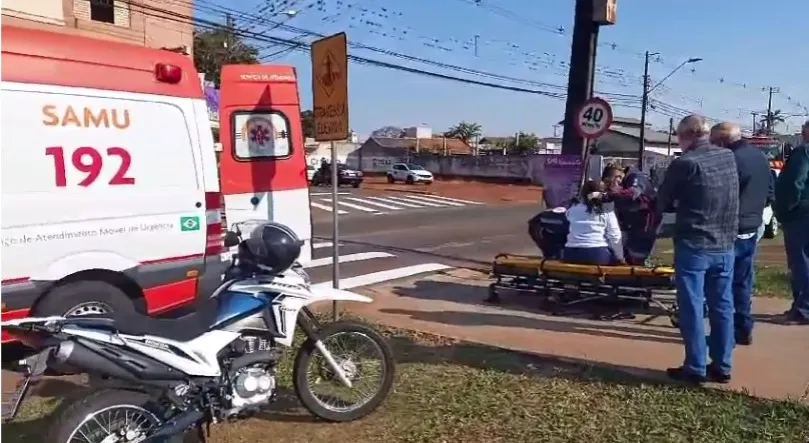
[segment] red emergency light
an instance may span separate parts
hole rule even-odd
[[[163,63],[159,63],[155,65],[155,76],[158,81],[166,83],[175,84],[179,83],[182,79],[182,70],[179,66]]]

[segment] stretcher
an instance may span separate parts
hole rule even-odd
[[[624,311],[622,306],[632,303],[648,313],[654,306],[669,318],[674,326],[678,326],[678,312],[675,294],[674,269],[667,266],[650,267],[625,265],[617,266],[578,265],[541,257],[509,254],[500,254],[495,257],[492,268],[493,283],[489,286],[489,295],[486,301],[490,303],[499,303],[501,290],[540,295],[542,309],[556,315],[561,315],[585,304],[591,305],[595,302],[615,308],[609,315],[594,315],[599,318],[617,318],[633,314]]]

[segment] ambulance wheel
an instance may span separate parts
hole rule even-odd
[[[57,286],[46,294],[34,307],[34,313],[38,316],[81,316],[85,315],[108,316],[115,314],[134,314],[136,310],[133,301],[121,289],[108,283],[100,281],[85,281],[71,282]]]

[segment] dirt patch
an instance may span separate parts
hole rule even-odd
[[[542,188],[531,184],[515,184],[489,183],[477,181],[447,180],[437,180],[429,185],[422,184],[410,185],[399,183],[389,184],[384,177],[368,177],[362,186],[362,190],[374,193],[407,192],[433,195],[489,203],[540,203],[542,199]]]

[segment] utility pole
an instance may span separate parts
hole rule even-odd
[[[753,131],[754,136],[757,130],[758,118],[758,114],[757,112],[753,112],[751,113],[753,120],[753,126],[752,124]]]
[[[474,35],[474,53],[475,57],[478,57],[478,45],[479,35]]]
[[[670,117],[669,121],[668,140],[667,144],[668,148],[667,157],[671,157],[672,143],[672,137],[674,130],[674,119]]]
[[[773,87],[768,87],[768,103],[766,121],[766,128],[768,134],[772,134],[772,126],[773,122],[772,115],[772,107],[773,95],[779,92],[779,88]]]
[[[597,44],[597,29],[599,24],[594,21],[595,4],[593,0],[576,0],[574,21],[569,68],[562,146],[562,154],[584,156],[586,148],[585,141],[577,132],[575,126],[576,114],[583,103],[592,96],[592,79],[594,75],[595,67],[593,54],[595,53]]]
[[[559,124],[554,124],[553,126],[552,124],[553,130],[553,136],[554,138],[558,137],[558,130],[560,126]]]
[[[226,17],[226,33],[227,31],[226,40],[226,44],[225,42],[226,47],[227,61],[230,62],[233,44],[234,40],[233,33],[235,25],[234,20],[231,14],[227,12]]]
[[[645,54],[645,58],[643,80],[643,85],[641,109],[638,155],[638,169],[643,172],[643,159],[645,151],[645,141],[646,117],[648,105],[649,87],[649,74],[650,52],[646,50]]]

